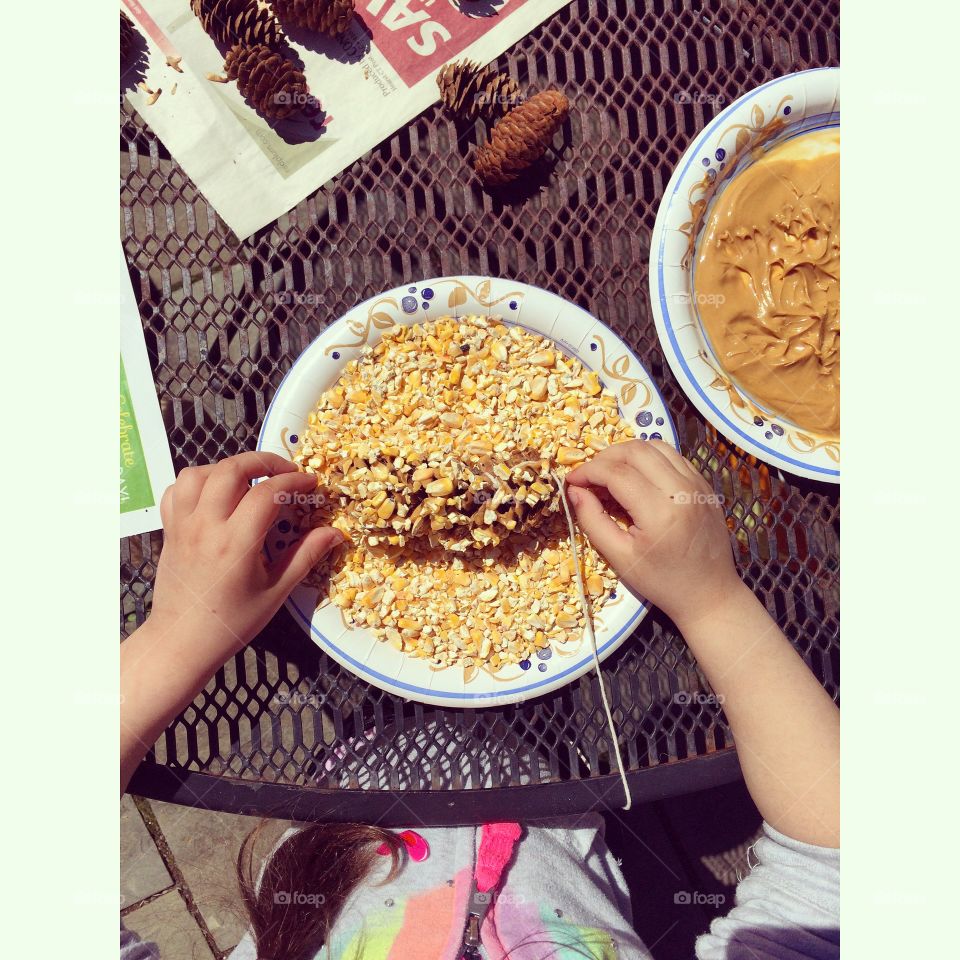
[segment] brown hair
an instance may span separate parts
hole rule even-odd
[[[385,844],[391,856],[390,872],[383,882],[391,881],[401,869],[404,844],[396,835],[378,827],[361,824],[317,824],[306,826],[280,843],[267,858],[258,881],[254,847],[271,821],[262,821],[243,841],[237,859],[237,870],[242,900],[250,921],[258,960],[311,960],[328,939],[330,931],[350,894],[368,875],[379,858],[377,848]]]

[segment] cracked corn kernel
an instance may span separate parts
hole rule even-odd
[[[594,397],[600,394],[602,389],[599,379],[599,375],[594,371],[590,371],[584,378],[584,391],[590,396]]]
[[[587,455],[584,451],[575,448],[560,446],[557,451],[556,458],[557,463],[564,465],[573,465],[584,461]]]
[[[554,366],[556,356],[553,350],[548,349],[535,352],[530,356],[528,361],[531,365],[550,368]]]
[[[453,483],[451,479],[447,477],[443,477],[431,482],[426,485],[425,492],[431,496],[445,496],[451,493],[453,489]]]
[[[512,504],[487,498],[489,491],[469,487],[485,463],[517,494],[546,501],[555,494],[552,478],[537,465],[525,478],[503,465],[525,458],[563,474],[594,451],[633,436],[595,373],[559,353],[550,342],[519,327],[506,327],[497,318],[465,317],[385,330],[381,342],[346,365],[337,384],[320,398],[294,460],[329,494],[309,518],[310,526],[333,524],[349,539],[324,561],[318,580],[349,623],[366,627],[380,640],[441,668],[471,662],[491,670],[510,669],[542,647],[578,640],[584,628],[572,580],[573,560],[563,516],[551,514],[535,527],[510,515]],[[451,489],[477,496],[478,523],[492,511],[502,518],[503,539],[452,555],[432,536],[411,536],[400,528],[420,522],[425,532],[447,520],[447,480]],[[607,603],[616,579],[597,552],[584,543],[581,559],[595,614]],[[344,482],[327,487],[333,465]],[[401,497],[397,483],[413,483],[409,496]],[[467,475],[449,473],[457,463]],[[530,399],[533,383],[541,400]]]

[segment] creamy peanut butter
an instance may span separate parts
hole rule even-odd
[[[840,339],[839,294],[840,283],[839,132],[828,130],[803,135],[774,147],[735,177],[716,199],[699,244],[693,287],[702,323],[719,360],[732,379],[761,404],[802,428],[822,434],[838,435],[840,420]]]

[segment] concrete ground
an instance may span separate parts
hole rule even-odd
[[[240,940],[246,930],[235,878],[235,859],[244,836],[260,821],[256,818],[217,813],[125,795],[121,802],[121,914],[124,924],[146,940],[154,940],[160,947],[163,960],[223,960]]]
[[[121,913],[125,926],[159,945],[163,960],[224,960],[246,931],[235,879],[235,861],[243,838],[259,821],[255,818],[217,813],[128,796],[121,800]],[[704,932],[713,916],[727,912],[732,905],[733,885],[745,846],[759,827],[760,817],[741,782],[684,797],[635,807],[630,813],[607,815],[607,842],[620,859],[631,891],[635,926],[657,960],[688,960],[697,934]]]

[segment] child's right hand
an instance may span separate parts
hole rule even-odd
[[[583,531],[628,587],[664,610],[684,633],[687,627],[714,613],[722,602],[745,590],[734,565],[729,536],[719,498],[691,464],[665,442],[635,440],[611,446],[567,475],[567,492]],[[622,506],[633,522],[628,530],[621,529],[605,511],[598,494],[606,494]]]

